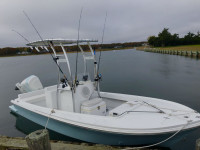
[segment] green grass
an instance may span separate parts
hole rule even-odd
[[[162,47],[151,47],[153,48],[161,50],[171,50],[186,51],[200,51],[200,45],[182,45],[178,46],[174,46]],[[140,46],[142,47],[138,47],[135,49],[140,50],[144,50],[150,48],[146,46]]]
[[[200,45],[183,45],[179,46],[175,46],[163,47],[156,47],[157,49],[166,50],[176,50],[191,51],[200,51]]]

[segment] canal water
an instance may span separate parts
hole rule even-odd
[[[100,67],[100,71],[102,75],[101,91],[131,94],[164,99],[180,103],[190,107],[200,112],[200,60],[192,58],[180,56],[159,54],[157,53],[149,53],[132,49],[127,50],[119,50],[102,52],[102,57]],[[32,125],[25,121],[21,120],[16,121],[15,117],[11,115],[8,107],[10,104],[10,100],[15,99],[19,92],[14,90],[16,83],[21,81],[25,78],[32,74],[38,76],[45,87],[57,83],[57,70],[56,66],[49,55],[37,55],[35,56],[5,57],[0,59],[0,135],[15,136],[20,136],[24,137],[26,132],[28,132],[26,127],[31,127]],[[200,128],[190,134],[178,143],[170,147],[173,150],[185,150],[194,149],[196,139],[200,137]],[[75,62],[76,54],[69,54],[69,59],[71,63],[72,71],[74,74],[75,68]],[[82,68],[83,60],[79,53],[78,68],[79,72],[83,71],[83,66]],[[66,66],[62,65],[64,70]],[[98,51],[97,56],[98,58],[99,52]],[[87,70],[91,72],[93,70]]]

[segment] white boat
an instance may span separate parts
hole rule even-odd
[[[58,85],[43,87],[38,77],[33,75],[27,78],[23,82],[15,84],[21,92],[16,99],[11,100],[12,105],[10,107],[11,111],[17,115],[25,118],[48,129],[69,137],[88,142],[111,145],[152,145],[167,146],[179,140],[187,134],[200,126],[200,114],[194,110],[186,106],[173,102],[161,99],[131,95],[115,93],[100,92],[99,84],[100,80],[100,76],[98,72],[98,66],[93,49],[89,43],[97,41],[88,39],[82,40],[50,39],[28,43],[27,45],[35,48],[42,47],[48,51],[52,50],[56,62],[58,66],[59,74],[60,79],[63,75],[59,67],[60,63],[65,63],[69,73],[67,77],[65,76]],[[83,56],[84,64],[84,72],[75,79],[73,79],[67,54],[64,45],[76,43],[78,46]],[[94,63],[94,81],[90,80],[87,70],[87,61],[91,59]],[[88,44],[90,51],[90,55],[86,55],[79,43],[84,42]],[[54,46],[61,46],[64,55],[57,55]]]

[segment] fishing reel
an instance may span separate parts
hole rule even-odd
[[[55,57],[53,57],[53,59],[56,63],[58,59],[59,61],[59,57],[57,56]]]
[[[102,75],[99,73],[94,80],[95,81],[102,81]]]
[[[79,81],[77,79],[75,82],[76,86],[80,85],[79,84]]]
[[[64,88],[68,86],[67,81],[66,79],[62,78],[60,80],[62,84],[62,88]]]

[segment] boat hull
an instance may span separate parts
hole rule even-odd
[[[94,130],[61,122],[50,118],[47,126],[47,130],[48,129],[57,133],[63,136],[63,135],[68,137],[82,141],[93,143],[103,144],[108,145],[130,146],[135,145],[133,146],[140,145],[148,145],[157,143],[166,139],[173,135],[174,133],[155,134],[149,135],[138,135],[118,134],[104,131]],[[35,113],[16,105],[12,105],[10,108],[12,113],[16,114],[18,116],[23,117],[39,125],[44,127],[46,124],[48,118],[39,114]],[[169,140],[159,145],[160,146],[169,146],[179,141],[180,140],[193,130],[195,129],[193,128],[194,129],[186,130],[182,131],[175,136]]]

